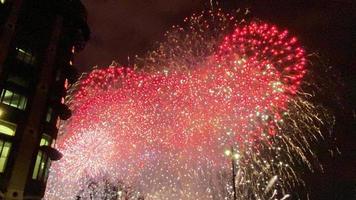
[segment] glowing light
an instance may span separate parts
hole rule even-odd
[[[229,150],[225,150],[224,152],[226,156],[230,156],[231,155],[231,151]]]
[[[231,194],[231,180],[225,176],[230,173],[231,164],[227,156],[239,161],[236,179],[238,197],[245,199],[255,198],[262,199],[277,197],[284,198],[289,197],[288,191],[301,181],[293,167],[298,163],[305,163],[308,167],[312,167],[307,156],[315,156],[310,150],[309,142],[318,137],[321,121],[326,114],[309,102],[300,87],[306,74],[306,54],[295,37],[271,24],[261,22],[241,23],[234,16],[217,11],[206,12],[185,19],[187,26],[172,28],[166,35],[166,40],[161,43],[156,51],[149,52],[144,58],[137,58],[134,69],[116,66],[102,69],[96,69],[81,78],[74,88],[68,101],[73,112],[73,117],[62,125],[57,145],[64,155],[62,160],[54,164],[50,176],[46,193],[46,199],[73,199],[88,180],[106,177],[112,182],[122,181],[135,188],[148,199],[228,199]],[[226,150],[232,147],[236,152]]]
[[[236,160],[238,160],[240,157],[240,155],[236,153],[233,155],[233,159]]]

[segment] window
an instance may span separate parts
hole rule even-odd
[[[9,156],[12,144],[11,142],[0,139],[0,173],[3,173],[5,170],[6,166]],[[0,120],[0,135],[14,136],[16,132],[17,125],[3,120]]]
[[[35,58],[30,52],[26,51],[25,50],[20,48],[16,48],[16,58],[19,60],[24,62],[25,63],[33,65],[35,62]]]
[[[46,122],[50,122],[52,118],[53,110],[50,106],[47,111],[46,118]]]
[[[25,88],[28,88],[30,84],[29,82],[30,82],[28,78],[27,79],[17,74],[9,74],[8,79],[7,77],[7,82],[12,83],[16,85],[21,86]]]
[[[50,162],[47,155],[43,152],[40,150],[39,150],[37,155],[34,169],[32,177],[32,179],[37,180],[41,180],[41,181],[46,179],[48,169]]]
[[[3,89],[1,95],[1,102],[4,104],[17,108],[21,110],[25,110],[27,102],[27,98],[26,97],[19,94],[6,89]]]
[[[32,179],[42,181],[46,180],[48,176],[48,172],[50,164],[50,160],[46,154],[43,151],[39,150],[37,155],[33,172],[32,177]],[[52,142],[52,138],[48,135],[47,134],[43,134],[40,142],[40,146],[50,146]]]
[[[5,170],[9,155],[10,154],[11,146],[12,145],[11,142],[7,142],[7,141],[0,140],[0,173],[3,173]]]
[[[49,135],[45,134],[43,134],[43,135],[40,142],[40,146],[50,146],[52,141],[52,139]]]
[[[14,136],[16,132],[16,128],[17,128],[16,124],[11,123],[6,121],[0,120],[0,134],[2,134],[10,136]]]

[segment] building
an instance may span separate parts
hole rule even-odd
[[[90,33],[86,18],[86,11],[80,0],[0,0],[0,199],[41,199],[44,194],[48,172],[51,162],[61,158],[61,154],[55,148],[55,142],[57,135],[59,121],[68,119],[71,115],[69,108],[63,104],[67,86],[76,80],[77,73],[72,64],[72,60],[75,53],[83,49],[86,42],[89,38]]]

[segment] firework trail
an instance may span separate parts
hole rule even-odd
[[[230,14],[225,14],[218,10],[200,13],[184,20],[186,25],[173,27],[166,35],[166,39],[158,45],[157,50],[150,52],[144,57],[136,59],[135,70],[129,68],[114,66],[104,69],[96,69],[81,78],[75,86],[68,101],[73,111],[73,117],[62,125],[57,145],[64,155],[63,159],[52,166],[45,199],[73,199],[89,180],[107,177],[113,182],[122,181],[134,187],[144,195],[146,199],[230,199],[232,193],[231,172],[231,160],[224,155],[224,151],[233,147],[237,154],[235,162],[237,171],[236,182],[238,197],[242,199],[252,199],[289,198],[291,189],[304,183],[294,168],[305,165],[312,170],[315,164],[310,160],[316,157],[312,149],[312,143],[322,138],[321,129],[330,117],[325,109],[310,102],[311,95],[302,90],[307,70],[306,53],[295,37],[273,25],[259,21],[245,22]]]

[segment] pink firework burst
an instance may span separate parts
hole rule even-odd
[[[295,37],[290,36],[287,31],[281,31],[273,25],[260,22],[255,22],[237,26],[233,33],[226,36],[219,47],[203,60],[199,59],[189,70],[180,70],[176,68],[166,71],[135,71],[128,68],[112,66],[108,68],[94,70],[80,81],[71,100],[71,106],[73,110],[73,117],[63,125],[57,147],[66,155],[61,161],[53,166],[47,197],[68,199],[75,196],[75,191],[80,191],[84,177],[95,177],[110,173],[111,178],[123,180],[137,187],[150,199],[212,199],[212,190],[208,183],[206,174],[229,168],[222,153],[225,148],[233,145],[241,155],[241,166],[252,166],[250,158],[247,154],[252,151],[259,152],[259,143],[267,143],[278,133],[278,124],[283,122],[283,114],[288,108],[289,103],[296,93],[306,70],[305,52],[299,45]],[[158,69],[170,69],[168,65]],[[260,182],[267,181],[261,178]]]

